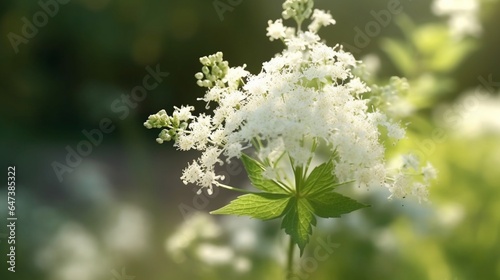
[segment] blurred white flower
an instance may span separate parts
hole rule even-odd
[[[367,55],[366,55],[361,59],[365,68],[365,69],[369,74],[374,75],[378,73],[380,69],[381,65],[381,62],[379,57],[375,54],[369,54]]]
[[[464,208],[461,204],[455,203],[450,203],[438,207],[437,212],[437,219],[440,226],[447,228],[452,228],[458,225],[463,220],[465,216],[465,212]]]
[[[375,232],[374,236],[373,234],[374,243],[380,250],[385,251],[390,251],[394,250],[398,248],[398,242],[397,237],[393,230],[389,228],[385,228]]]
[[[426,166],[422,168],[422,173],[424,177],[424,180],[427,181],[432,180],[437,178],[437,171],[434,167],[429,161]]]
[[[139,208],[129,205],[118,207],[116,215],[113,216],[109,226],[104,235],[105,244],[113,251],[130,255],[135,255],[144,251],[147,247],[147,242],[149,239],[150,224],[145,212]]]
[[[252,267],[250,256],[264,256],[268,259],[270,253],[283,252],[282,248],[276,244],[274,238],[268,238],[262,235],[263,225],[258,221],[250,218],[229,216],[222,218],[221,223],[216,224],[214,219],[209,214],[199,212],[186,219],[171,236],[167,238],[166,245],[167,252],[176,262],[181,263],[185,262],[192,266],[194,261],[204,265],[230,267],[237,273],[244,273],[249,271]],[[269,250],[271,248],[277,250]]]
[[[492,95],[486,92],[474,91],[463,93],[463,97],[453,104],[445,108],[438,112],[441,117],[437,120],[441,121],[442,125],[452,131],[452,133],[459,137],[463,137],[472,138],[487,134],[494,135],[500,135],[500,96],[496,95]]]
[[[210,215],[199,212],[201,213],[196,213],[186,219],[172,235],[167,239],[165,244],[167,252],[178,262],[182,262],[186,260],[186,256],[185,251],[196,244],[195,243],[200,240],[209,240],[220,236],[221,232],[221,228],[218,226]]]
[[[416,156],[412,154],[407,154],[409,155],[403,155],[403,165],[406,167],[416,170],[419,168],[419,160]]]
[[[259,238],[258,234],[262,227],[258,220],[253,219],[246,217],[226,216],[222,218],[223,228],[228,231],[232,245],[231,246],[236,250],[245,252],[259,250]]]
[[[453,36],[458,39],[461,39],[466,36],[479,36],[483,30],[479,20],[479,16],[480,2],[477,0],[434,0],[432,7],[432,11],[439,16],[449,16],[448,25]]]
[[[74,223],[67,223],[61,227],[52,239],[48,242],[46,246],[39,251],[35,257],[36,262],[40,268],[48,273],[49,279],[56,280],[65,280],[69,279],[80,280],[91,280],[100,279],[109,272],[110,262],[103,254],[96,239],[81,226]]]
[[[209,265],[226,265],[232,262],[234,257],[234,251],[230,247],[224,246],[219,246],[207,243],[203,243],[198,245],[196,249],[196,253],[198,258],[203,262]]]
[[[391,164],[394,167],[401,165],[397,174],[392,178],[393,182],[389,187],[391,194],[390,199],[395,198],[405,198],[411,195],[417,199],[420,204],[423,201],[428,201],[428,196],[429,192],[428,189],[431,180],[436,179],[437,175],[437,172],[431,163],[427,162],[425,166],[421,166],[418,156],[411,154],[401,156],[401,161],[394,160]],[[415,180],[416,176],[421,180]]]
[[[233,265],[234,265],[234,269],[239,272],[242,273],[248,272],[252,267],[252,265],[249,259],[247,258],[241,257],[239,257],[235,259]]]

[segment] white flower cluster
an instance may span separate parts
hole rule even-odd
[[[174,132],[163,132],[175,140],[175,146],[182,150],[196,149],[204,152],[200,158],[192,163],[185,169],[181,178],[185,184],[194,183],[212,192],[212,187],[222,184],[223,176],[216,175],[214,165],[223,163],[220,157],[225,156],[227,161],[240,157],[245,150],[252,147],[258,151],[259,157],[269,168],[277,166],[277,160],[290,158],[295,167],[307,165],[313,156],[318,143],[325,143],[335,161],[334,173],[340,182],[355,180],[359,186],[387,186],[393,190],[387,183],[387,172],[384,157],[385,151],[380,139],[380,127],[384,127],[388,137],[398,140],[404,137],[405,130],[383,113],[369,105],[369,99],[362,96],[371,90],[361,79],[353,74],[351,70],[360,64],[351,53],[344,51],[342,46],[329,47],[322,42],[317,34],[319,27],[336,23],[328,12],[314,10],[308,32],[284,27],[282,21],[269,22],[268,33],[270,40],[281,39],[287,48],[268,62],[263,63],[262,71],[256,75],[251,75],[242,67],[230,68],[219,82],[212,82],[202,101],[218,103],[212,116],[202,114],[196,117],[189,115],[190,109],[177,109],[172,118],[162,113],[151,116],[145,125],[149,128],[174,123],[181,110],[187,111],[182,119],[191,121],[184,129],[174,125]],[[221,54],[210,58],[222,64]],[[394,191],[392,195],[402,197],[401,192]],[[272,172],[265,172],[266,176],[273,177]],[[203,73],[210,73],[209,69],[205,69]]]
[[[429,162],[421,168],[419,159],[414,155],[403,155],[403,163],[398,173],[393,177],[393,184],[388,185],[391,193],[390,199],[394,197],[399,198],[404,198],[411,195],[417,198],[419,202],[427,201],[428,191],[427,186],[431,183],[429,182],[437,177],[437,171]],[[414,179],[415,177],[423,177],[423,182]]]
[[[449,20],[448,23],[453,36],[458,39],[461,39],[466,36],[477,36],[481,34],[482,28],[479,19],[479,14],[480,4],[478,0],[434,0],[432,7],[434,14],[441,16],[449,16]]]
[[[296,29],[292,27],[287,27],[283,25],[283,19],[279,19],[274,22],[270,20],[268,22],[267,35],[271,41],[276,40],[282,40],[294,38],[296,33]],[[312,15],[312,21],[308,27],[309,32],[317,33],[320,28],[323,27],[336,24],[336,21],[332,17],[330,13],[321,10],[315,9]]]

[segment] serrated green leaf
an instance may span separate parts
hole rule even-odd
[[[287,192],[282,188],[278,184],[272,180],[267,179],[263,177],[263,172],[265,169],[259,162],[252,158],[247,155],[243,154],[241,159],[245,168],[247,172],[252,185],[261,190],[268,193],[286,194]]]
[[[335,178],[332,172],[333,170],[333,164],[332,160],[329,161],[318,166],[310,173],[305,182],[301,192],[305,194],[312,192],[320,192],[326,189],[332,188],[335,184]]]
[[[340,217],[340,215],[350,213],[350,212],[369,206],[358,202],[350,198],[344,196],[340,194],[333,192],[325,192],[321,193],[316,193],[309,196],[307,198],[314,214],[320,217],[327,218],[331,218]]]
[[[316,224],[316,219],[312,211],[311,207],[306,199],[301,199],[291,198],[289,204],[288,209],[283,219],[281,227],[285,230],[285,232],[291,236],[293,242],[299,246],[300,250],[300,255],[302,255],[305,247],[309,241],[309,235],[312,234],[312,229]]]
[[[268,220],[277,218],[283,215],[291,198],[290,196],[279,194],[259,193],[261,194],[246,194],[238,197],[227,205],[217,210],[211,212],[211,214],[225,214],[243,216],[248,216],[263,220]]]
[[[334,166],[332,160],[329,161],[318,166],[312,171],[306,180],[302,189],[301,192],[303,195],[308,196],[313,194],[317,194],[325,192],[329,192],[333,190],[338,186],[349,183],[350,182],[337,183],[337,180],[333,174],[333,170]]]

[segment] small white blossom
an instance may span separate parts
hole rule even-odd
[[[419,203],[428,201],[427,196],[428,198],[429,193],[427,185],[425,185],[419,182],[415,182],[413,185],[412,190],[412,196],[416,197],[417,198]]]
[[[202,169],[196,161],[193,161],[193,163],[189,165],[188,166],[188,167],[184,169],[183,174],[181,178],[184,184],[192,183],[196,183],[202,175],[203,173]]]
[[[325,27],[329,25],[333,25],[337,23],[336,22],[332,17],[330,13],[321,10],[315,9],[312,16],[313,21],[311,23],[308,28],[310,32],[317,32],[321,27]]]
[[[405,198],[410,194],[412,193],[412,182],[411,177],[402,173],[400,173],[396,175],[396,176],[393,184],[389,186],[389,191],[390,189],[391,194],[388,199],[399,198]]]
[[[178,119],[180,121],[187,121],[192,118],[192,116],[191,112],[194,111],[194,107],[192,106],[181,106],[181,108],[174,107],[175,109],[174,114],[173,112],[173,117]]]
[[[363,82],[357,77],[353,79],[347,84],[349,91],[357,95],[371,91],[370,90],[370,88]]]
[[[206,150],[202,155],[200,159],[202,166],[209,168],[217,163],[223,164],[222,163],[222,162],[219,158],[221,151],[216,147],[210,147],[206,149]]]
[[[284,39],[286,36],[287,29],[283,24],[282,19],[279,19],[274,22],[270,20],[268,21],[267,34],[266,34],[270,39],[271,41],[276,40]]]
[[[227,146],[225,154],[229,157],[227,158],[234,158],[234,157],[238,158],[241,156],[241,152],[243,148],[241,144],[242,143],[232,143],[228,146]]]
[[[228,68],[228,72],[224,78],[223,81],[228,83],[230,89],[237,89],[239,85],[243,78],[249,75],[249,72],[245,70],[246,66],[245,64],[241,67]]]
[[[428,162],[426,166],[422,168],[422,173],[424,177],[424,180],[427,182],[436,178],[437,178],[437,172],[433,165],[429,162]]]

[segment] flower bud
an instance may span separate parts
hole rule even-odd
[[[210,72],[209,68],[207,66],[203,66],[202,69],[203,74],[208,75]]]
[[[195,74],[195,78],[199,80],[203,79],[204,76],[203,73],[199,72]]]
[[[216,76],[220,76],[222,73],[221,69],[216,65],[217,66],[213,66],[212,71],[212,73]]]
[[[200,58],[200,62],[204,65],[208,65],[206,66],[210,65],[211,62],[209,58],[205,56]]]
[[[212,82],[209,80],[204,80],[203,83],[203,87],[208,87],[206,88],[212,87]]]

